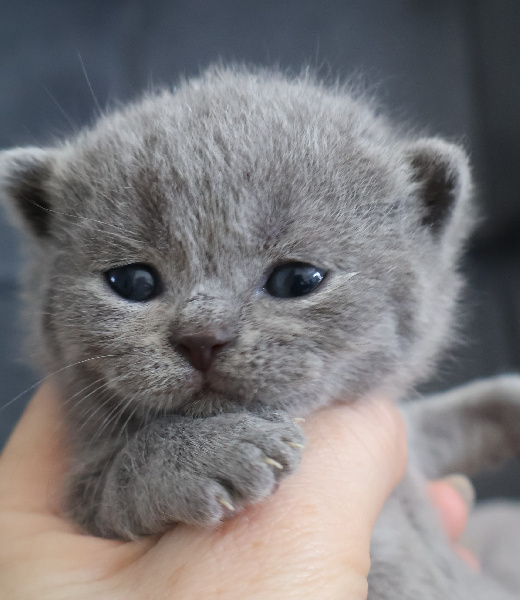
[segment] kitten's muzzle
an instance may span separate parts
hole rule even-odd
[[[209,332],[194,334],[184,335],[173,342],[174,349],[185,358],[186,358],[195,369],[202,372],[207,372],[211,366],[217,353],[230,345],[234,338],[221,333]]]

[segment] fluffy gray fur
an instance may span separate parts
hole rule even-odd
[[[468,159],[461,148],[436,138],[420,139],[393,127],[364,101],[342,88],[324,86],[305,76],[291,79],[274,72],[220,69],[102,117],[92,128],[55,147],[14,149],[0,155],[0,187],[19,226],[25,231],[29,258],[26,293],[42,367],[59,378],[72,439],[68,513],[92,534],[125,539],[162,532],[176,522],[215,526],[234,509],[266,497],[299,464],[303,436],[293,416],[301,417],[339,397],[352,402],[379,388],[400,396],[428,373],[449,332],[460,282],[455,264],[472,224]],[[498,583],[469,571],[452,553],[424,496],[423,478],[456,470],[466,472],[487,461],[489,440],[502,455],[520,451],[520,384],[515,380],[481,383],[479,388],[413,406],[408,414],[416,435],[416,461],[385,507],[373,537],[370,599],[513,598]],[[263,287],[274,266],[294,260],[327,269],[325,281],[312,293],[298,298],[272,298]],[[130,303],[111,291],[104,275],[108,269],[134,263],[151,264],[160,276],[162,292],[150,302]],[[222,336],[226,341],[208,371],[200,372],[177,350],[180,339],[201,334]]]

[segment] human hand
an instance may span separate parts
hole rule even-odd
[[[115,600],[183,598],[193,600],[217,596],[226,600],[236,598],[315,598],[330,599],[361,598],[366,595],[370,537],[376,519],[384,502],[403,474],[406,462],[406,437],[403,423],[396,408],[384,398],[370,399],[356,405],[330,408],[311,417],[305,425],[309,446],[300,470],[282,483],[274,496],[258,505],[250,507],[216,530],[199,530],[181,525],[161,536],[134,542],[121,542],[95,538],[81,533],[76,526],[59,516],[60,493],[65,469],[65,439],[56,392],[46,384],[36,395],[15,431],[0,459],[0,586],[5,600],[65,600],[86,599]]]

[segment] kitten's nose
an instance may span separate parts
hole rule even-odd
[[[194,368],[202,372],[208,371],[212,363],[217,352],[222,349],[230,343],[231,337],[223,335],[218,335],[213,332],[206,333],[186,335],[176,340],[175,349],[188,360]]]

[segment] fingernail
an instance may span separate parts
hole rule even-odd
[[[473,507],[476,499],[476,493],[473,484],[467,476],[460,474],[452,474],[442,479],[442,480],[450,485],[460,494],[470,511]]]

